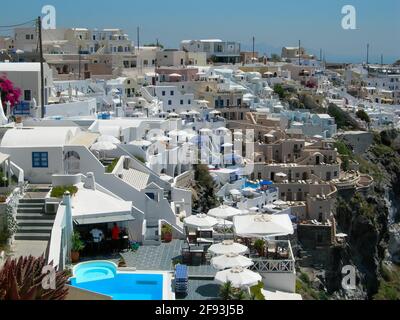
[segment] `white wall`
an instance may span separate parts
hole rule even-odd
[[[45,184],[47,183],[51,183],[51,176],[54,174],[64,174],[63,155],[63,151],[62,147],[47,147],[39,148],[41,147],[29,148],[11,148],[1,147],[0,150],[2,152],[10,155],[11,161],[14,163],[24,171],[25,179],[29,180],[32,183],[41,183]],[[32,168],[32,152],[48,152],[48,168]]]
[[[94,115],[97,110],[97,106],[96,99],[88,99],[90,100],[71,102],[70,103],[58,104],[46,105],[46,116],[49,117],[59,116],[68,117],[83,116],[87,116]]]

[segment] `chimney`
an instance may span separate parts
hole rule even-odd
[[[87,174],[87,178],[84,184],[84,188],[94,190],[95,192],[96,188],[96,185],[94,173],[90,172],[88,173]]]

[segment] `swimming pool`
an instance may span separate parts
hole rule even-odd
[[[259,189],[263,187],[269,187],[273,185],[272,181],[266,180],[260,181],[259,183],[255,183],[251,182],[248,180],[246,180],[242,189],[250,188],[255,190]]]
[[[159,274],[153,273],[131,272],[120,272],[114,263],[102,261],[83,263],[76,266],[73,271],[74,276],[71,280],[71,285],[74,287],[96,293],[108,296],[115,300],[165,300],[166,275],[161,273]]]

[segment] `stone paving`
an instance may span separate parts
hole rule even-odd
[[[174,261],[181,259],[181,251],[185,243],[184,241],[175,240],[168,244],[164,243],[159,246],[141,246],[137,252],[120,253],[124,259],[128,267],[135,268],[139,270],[166,271],[174,271]],[[203,265],[199,266],[188,266],[189,270],[189,277],[196,277],[208,279],[213,279],[217,271],[209,265]]]

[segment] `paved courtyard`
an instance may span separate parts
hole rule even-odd
[[[164,243],[159,246],[141,246],[137,252],[122,253],[121,255],[124,259],[128,267],[135,268],[139,270],[168,271],[174,271],[174,261],[181,259],[181,251],[185,243],[185,241],[175,240],[170,243]],[[188,266],[189,272],[189,276],[192,277],[212,280],[218,271],[209,265],[203,265],[201,266]]]

